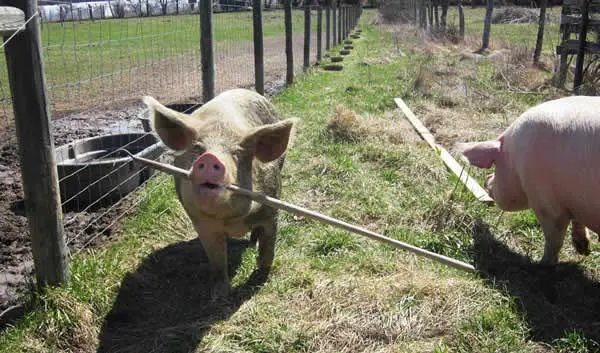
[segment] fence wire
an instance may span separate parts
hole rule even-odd
[[[168,107],[187,114],[201,106],[202,84],[200,41],[200,17],[197,8],[181,0],[178,10],[171,0],[166,8],[158,6],[132,6],[133,2],[118,1],[90,3],[77,3],[70,1],[44,1],[40,9],[42,55],[52,121],[51,132],[56,150],[56,158],[66,239],[72,255],[112,234],[114,226],[142,200],[150,196],[154,188],[142,188],[157,175],[154,171],[131,161],[119,148],[124,148],[143,157],[168,161],[172,158],[149,130],[147,112],[140,99],[145,95],[152,96]],[[17,144],[4,48],[0,48],[0,261],[0,310],[11,304],[16,292],[32,274],[33,266],[28,228],[25,213]],[[252,11],[248,6],[250,2],[237,1],[234,5],[219,5],[214,8],[213,23],[217,92],[236,87],[253,88],[255,83]],[[285,86],[286,67],[284,9],[263,10],[263,33],[266,95],[274,94]],[[294,70],[296,74],[302,72],[304,47],[304,10],[293,9],[293,38]],[[310,65],[316,63],[317,43],[317,9],[311,11]],[[325,52],[326,17],[323,10],[322,56]]]

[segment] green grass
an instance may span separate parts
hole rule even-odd
[[[74,256],[71,261],[72,281],[67,285],[27,296],[27,316],[0,337],[0,352],[44,351],[94,351],[98,344],[111,345],[125,352],[151,351],[248,352],[581,352],[597,348],[598,332],[594,325],[597,305],[598,244],[593,244],[593,254],[579,264],[559,266],[552,274],[525,259],[540,259],[544,240],[535,217],[530,211],[505,214],[477,202],[444,167],[435,153],[417,137],[392,101],[401,96],[411,108],[445,109],[436,136],[460,130],[459,139],[467,135],[459,117],[478,115],[475,136],[488,136],[490,126],[506,126],[513,118],[502,118],[528,105],[495,79],[503,64],[457,60],[461,47],[449,53],[420,51],[426,42],[421,34],[403,29],[399,49],[392,33],[368,24],[373,12],[368,10],[363,21],[363,34],[340,72],[327,72],[315,67],[297,77],[294,84],[272,100],[284,117],[300,117],[296,139],[287,154],[283,177],[283,200],[371,229],[387,236],[477,265],[480,275],[467,274],[413,254],[282,211],[274,267],[263,287],[251,287],[256,249],[243,251],[233,282],[235,298],[231,303],[212,303],[205,301],[206,283],[193,247],[193,230],[176,198],[171,180],[160,177],[147,187],[151,194],[125,223],[120,237],[111,244]],[[443,85],[433,85],[432,94],[424,97],[412,87],[421,64],[428,73],[448,69],[491,98],[484,103],[478,95],[467,95],[455,109],[437,106]],[[356,112],[367,130],[350,139],[338,138],[327,129],[338,103]],[[566,240],[561,260],[580,261]],[[431,128],[435,122],[425,110],[421,116]],[[470,169],[480,181],[485,173]],[[548,276],[557,279],[553,286],[547,286]]]

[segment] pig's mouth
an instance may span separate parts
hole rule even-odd
[[[207,183],[200,184],[201,189],[202,188],[211,189],[218,189],[223,187],[223,186],[218,184],[210,183],[207,182]]]

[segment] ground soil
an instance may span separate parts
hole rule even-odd
[[[198,81],[199,67],[190,66],[191,60],[184,60],[187,64],[182,66],[182,60],[174,57],[170,66],[162,62],[157,72],[137,72],[119,82],[113,78],[104,82],[90,82],[89,86],[81,85],[67,93],[50,90],[52,116],[54,120],[51,129],[55,147],[83,138],[113,133],[144,131],[138,117],[143,110],[140,100],[140,91],[149,91],[163,102],[177,100],[183,97],[188,101],[199,102],[201,82]],[[25,215],[18,149],[11,110],[6,108],[0,119],[0,330],[3,325],[3,311],[19,302],[19,294],[33,276],[33,265],[27,220]],[[132,207],[132,198],[125,198],[115,205],[79,213],[64,211],[64,218],[66,239],[71,253],[85,247],[97,246],[118,235],[120,224],[115,218]],[[252,87],[254,82],[253,57],[252,43],[229,48],[224,52],[216,51],[217,91],[235,87]],[[265,38],[265,96],[272,96],[285,87],[285,42],[283,37]],[[294,70],[297,75],[302,69],[303,36],[294,36]],[[311,65],[316,55],[316,36],[313,34],[311,49]],[[239,63],[250,64],[251,70],[242,70]],[[172,66],[171,74],[165,73]],[[157,75],[162,76],[161,80],[156,79]],[[126,81],[136,80],[134,84]]]

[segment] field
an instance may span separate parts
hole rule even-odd
[[[578,256],[566,238],[559,265],[550,269],[537,264],[543,250],[543,236],[533,212],[505,213],[477,202],[445,168],[438,157],[417,135],[393,102],[400,96],[446,148],[451,150],[456,142],[494,137],[527,107],[569,93],[549,86],[557,26],[548,25],[544,57],[540,66],[530,65],[535,29],[533,24],[501,24],[492,26],[492,46],[486,56],[476,55],[483,16],[481,9],[466,9],[468,36],[464,43],[453,42],[451,37],[430,36],[410,26],[379,23],[373,10],[366,11],[361,23],[363,32],[340,72],[327,72],[316,67],[297,77],[295,84],[271,98],[283,116],[301,119],[284,167],[282,199],[436,252],[474,264],[479,273],[471,275],[391,247],[281,211],[280,228],[274,267],[266,280],[254,273],[256,251],[241,241],[230,243],[234,290],[231,300],[216,303],[209,302],[205,255],[175,195],[172,180],[161,175],[144,188],[152,194],[125,222],[114,240],[72,257],[70,284],[38,294],[26,293],[26,316],[0,336],[0,352],[436,352],[598,352],[600,337],[597,315],[600,309],[599,246],[594,240],[590,257]],[[468,172],[481,182],[487,173],[470,168]],[[454,13],[449,14],[449,24],[454,27]]]

